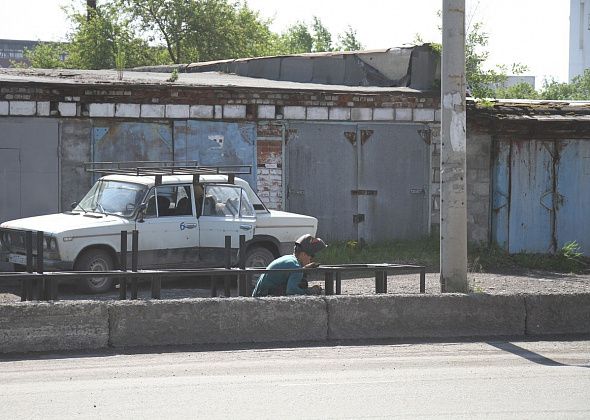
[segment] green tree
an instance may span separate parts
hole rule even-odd
[[[363,49],[364,47],[358,39],[356,30],[355,30],[349,25],[343,34],[338,35],[338,40],[337,49],[341,51],[358,51]]]
[[[540,95],[530,83],[522,82],[515,85],[506,88],[500,87],[496,89],[495,94],[495,98],[514,99],[538,99]]]
[[[586,69],[582,75],[575,76],[570,83],[562,83],[555,80],[556,79],[545,80],[540,95],[542,99],[565,100],[590,100],[590,69]]]
[[[65,67],[64,61],[68,53],[68,45],[63,43],[51,42],[46,43],[40,43],[31,49],[25,49],[24,56],[29,66],[36,68],[44,68],[48,69],[55,68],[61,68]],[[18,67],[26,67],[27,65],[20,63],[11,65]]]
[[[314,16],[312,25],[313,33],[313,45],[312,52],[327,52],[333,50],[332,45],[332,36],[329,30],[326,28],[318,17]]]
[[[489,52],[487,49],[489,38],[488,34],[482,30],[482,23],[475,23],[468,32],[466,36],[465,54],[466,58],[466,77],[467,83],[471,91],[472,96],[480,98],[491,98],[496,96],[496,87],[503,85],[507,78],[506,67],[498,67],[495,69],[486,69],[485,64],[489,56]]]
[[[284,54],[295,54],[308,53],[312,52],[313,46],[313,38],[306,24],[302,22],[298,22],[290,27],[280,36],[280,52]]]
[[[43,43],[31,50],[26,52],[25,56],[33,67],[58,68],[99,69],[121,67],[134,67],[167,62],[160,48],[150,47],[146,41],[136,36],[129,22],[118,11],[115,3],[106,3],[95,8],[89,15],[77,11],[73,8],[65,9],[74,29],[66,35],[68,42],[64,43]]]
[[[138,27],[142,32],[151,34],[153,40],[164,44],[171,61],[175,63],[183,63],[264,55],[274,53],[277,36],[269,29],[270,21],[261,19],[258,13],[249,8],[246,3],[223,0],[116,0],[123,11]]]

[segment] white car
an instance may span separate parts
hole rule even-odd
[[[0,226],[0,239],[5,260],[14,264],[15,270],[22,270],[26,264],[24,231],[43,231],[45,236],[43,253],[45,270],[105,271],[119,268],[121,230],[129,231],[127,248],[131,250],[131,232],[135,229],[139,231],[138,264],[140,269],[220,267],[224,264],[225,235],[232,238],[232,264],[237,263],[237,251],[240,234],[246,237],[246,267],[263,267],[277,257],[291,252],[296,238],[304,234],[316,235],[317,219],[309,216],[267,209],[246,181],[231,175],[211,174],[188,175],[140,176],[121,174],[112,174],[100,178],[81,201],[73,206],[72,211],[4,222]],[[112,280],[105,278],[93,278],[81,283],[82,288],[91,293],[103,292],[111,288]]]

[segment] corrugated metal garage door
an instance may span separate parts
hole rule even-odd
[[[551,141],[529,140],[497,141],[494,158],[492,231],[494,242],[511,253],[525,252],[538,253],[550,253],[558,251],[568,242],[577,241],[585,255],[590,255],[590,221],[587,210],[590,206],[590,140],[565,140]]]
[[[172,129],[170,124],[162,123],[101,121],[94,121],[92,133],[92,161],[98,162],[145,161],[169,161],[173,159]]]
[[[0,164],[2,168],[0,187],[0,221],[32,216],[58,212],[59,206],[58,121],[54,119],[40,118],[1,118],[0,123]]]
[[[289,127],[287,146],[287,209],[315,216],[319,221],[318,234],[329,240],[365,240],[371,242],[399,239],[417,238],[428,234],[428,209],[429,143],[420,135],[423,125],[291,123]]]
[[[201,165],[246,165],[256,168],[256,150],[255,146],[256,132],[256,125],[252,123],[236,123],[200,121],[189,120],[191,121],[178,121],[174,123],[174,160],[179,161],[196,161]],[[241,177],[247,180],[254,189],[256,189],[256,173],[254,169],[251,175],[242,175]]]

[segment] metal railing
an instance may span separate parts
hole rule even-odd
[[[98,277],[105,277],[119,282],[119,299],[123,300],[128,299],[128,285],[131,299],[138,299],[138,280],[148,280],[151,284],[151,299],[161,299],[162,280],[173,278],[193,278],[210,277],[210,294],[213,298],[218,295],[218,288],[222,282],[225,297],[230,297],[232,279],[237,279],[237,296],[251,296],[252,276],[274,272],[301,272],[323,276],[325,295],[341,294],[343,274],[353,272],[373,273],[375,283],[375,294],[387,293],[388,275],[395,273],[414,273],[419,274],[420,293],[425,293],[425,267],[417,265],[395,264],[356,264],[326,265],[308,269],[274,269],[245,267],[245,235],[239,237],[238,268],[232,267],[231,255],[232,251],[231,236],[225,236],[224,268],[145,270],[138,269],[138,230],[132,231],[131,266],[129,271],[127,266],[128,252],[128,231],[121,231],[121,251],[119,255],[119,270],[107,271],[44,271],[43,260],[43,231],[36,232],[36,259],[33,252],[33,231],[25,231],[26,265],[26,272],[16,272],[0,273],[0,283],[4,280],[16,280],[21,282],[21,301],[34,300],[58,300],[58,282],[70,280],[78,281]]]

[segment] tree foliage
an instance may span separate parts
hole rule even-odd
[[[175,63],[184,63],[265,55],[272,51],[273,41],[277,38],[269,28],[270,21],[261,19],[258,12],[252,10],[244,3],[221,0],[116,0],[124,14],[135,23],[141,31],[151,34],[151,39],[165,46],[171,61]]]
[[[363,45],[358,39],[356,30],[355,30],[349,25],[343,34],[338,35],[338,40],[337,49],[341,51],[358,51],[363,49],[364,47]]]
[[[73,29],[66,35],[67,43],[43,43],[25,54],[32,67],[92,69],[135,67],[140,66],[204,61],[285,54],[332,51],[336,48],[344,50],[357,50],[363,48],[352,26],[338,36],[338,44],[334,47],[332,34],[318,17],[313,17],[311,23],[298,22],[282,34],[275,33],[270,28],[271,21],[261,18],[259,13],[240,0],[104,0],[87,14],[72,6],[66,10]],[[86,4],[80,0],[71,0],[80,4]]]
[[[314,16],[311,23],[299,22],[289,27],[280,37],[280,44],[278,52],[282,54],[294,54],[303,53],[339,51],[349,51],[362,49],[362,45],[358,39],[356,32],[352,27],[348,26],[347,30],[343,33],[338,35],[338,42],[334,47],[331,33],[318,17]]]
[[[585,69],[583,74],[574,77],[570,83],[561,83],[553,79],[545,80],[540,95],[542,99],[569,100],[590,100],[590,69]]]
[[[328,52],[333,50],[332,43],[332,36],[329,30],[326,28],[318,17],[314,16],[312,25],[313,33],[313,47],[312,52]]]
[[[306,24],[302,22],[298,22],[290,27],[280,36],[280,53],[287,54],[295,54],[308,53],[312,52],[313,48],[314,39]]]
[[[119,14],[114,4],[107,3],[98,7],[88,16],[71,8],[66,10],[69,18],[73,25],[73,31],[67,35],[68,42],[62,43],[42,43],[33,49],[25,52],[25,57],[32,67],[47,68],[68,68],[93,69],[116,68],[117,64],[127,67],[134,67],[151,64],[162,61],[163,57],[159,48],[150,47],[146,41],[134,35],[129,21]],[[124,56],[124,62],[120,62]]]

